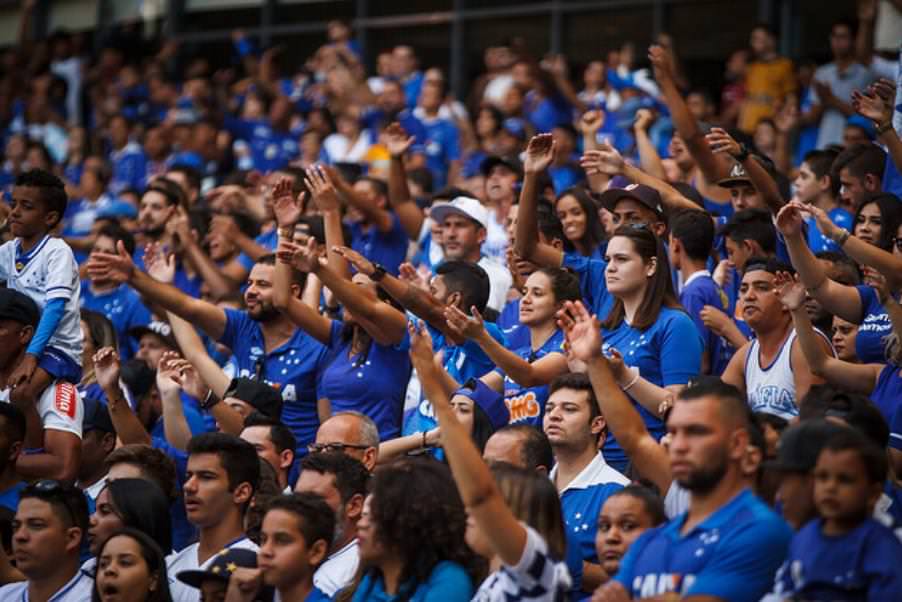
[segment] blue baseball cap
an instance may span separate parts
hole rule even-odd
[[[510,413],[502,395],[490,388],[479,379],[470,379],[464,386],[455,391],[451,397],[460,396],[466,397],[483,410],[489,419],[494,431],[508,424],[510,420]]]

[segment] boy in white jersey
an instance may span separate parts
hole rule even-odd
[[[47,171],[35,169],[19,175],[12,192],[12,206],[8,222],[15,239],[0,246],[0,280],[5,280],[8,288],[21,292],[32,298],[42,311],[41,319],[22,359],[9,378],[12,402],[20,403],[34,400],[55,380],[78,383],[81,378],[82,337],[79,308],[80,288],[77,266],[72,250],[63,240],[50,234],[62,219],[67,207],[67,196],[62,181]]]

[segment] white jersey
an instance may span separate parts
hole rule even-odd
[[[313,578],[313,585],[331,598],[339,591],[349,585],[353,580],[359,564],[359,548],[357,539],[355,539],[342,548],[331,554],[315,572]]]
[[[173,602],[200,602],[200,590],[190,586],[177,579],[177,575],[181,572],[188,570],[204,570],[215,560],[215,554],[201,564],[198,560],[198,553],[199,543],[195,543],[180,551],[169,555],[166,559],[169,585]],[[226,548],[236,548],[247,549],[257,552],[259,547],[248,538],[244,537],[226,546]]]
[[[94,583],[92,578],[79,569],[76,572],[75,576],[52,595],[47,602],[85,602],[91,600]],[[29,581],[22,581],[13,583],[0,587],[0,601],[7,602],[29,602],[28,589]]]
[[[753,412],[761,412],[778,416],[787,420],[797,418],[799,411],[797,402],[791,355],[792,346],[797,337],[797,332],[793,328],[773,361],[766,367],[760,366],[759,341],[756,339],[752,341],[746,357],[744,373],[748,402]],[[821,336],[827,339],[821,332],[815,331]]]
[[[489,575],[479,588],[472,600],[482,602],[515,602],[519,601],[554,602],[565,600],[571,585],[571,579],[566,563],[554,559],[550,556],[546,541],[532,528],[522,523],[527,533],[526,543],[521,559],[515,566],[503,565],[500,569]]]
[[[43,391],[38,401],[37,408],[44,430],[54,430],[74,433],[77,437],[82,438],[82,424],[84,416],[84,407],[75,385],[64,381],[55,381]],[[9,402],[10,389],[0,390],[0,402]]]
[[[43,310],[49,300],[59,298],[66,299],[64,312],[60,323],[48,342],[48,346],[55,348],[69,357],[79,366],[82,362],[83,339],[80,323],[80,284],[77,264],[71,248],[62,239],[47,235],[29,253],[19,254],[20,243],[18,239],[0,245],[0,280],[7,281],[7,287],[27,295]]]

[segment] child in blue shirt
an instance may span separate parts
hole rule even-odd
[[[819,455],[814,471],[814,502],[821,517],[808,523],[793,537],[787,559],[777,575],[776,591],[779,595],[808,600],[902,600],[902,574],[898,570],[902,552],[902,544],[890,530],[871,518],[874,505],[881,495],[888,468],[885,453],[855,431],[847,431],[836,435],[827,442]]]

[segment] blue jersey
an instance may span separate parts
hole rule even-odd
[[[259,379],[279,390],[283,399],[282,422],[291,429],[298,441],[298,453],[305,454],[307,445],[313,441],[319,424],[317,409],[316,388],[318,374],[322,367],[327,348],[302,330],[297,329],[291,339],[276,349],[266,353],[261,326],[244,311],[225,309],[226,323],[220,342],[232,349],[237,362],[238,376]]]
[[[842,252],[841,248],[831,239],[823,234],[817,227],[816,220],[809,216],[804,219],[807,226],[807,241],[812,253],[817,253],[825,251],[838,252]],[[841,207],[837,207],[828,212],[828,218],[837,226],[852,231],[853,227],[853,215]]]
[[[621,562],[619,571],[615,577],[635,599],[675,592],[682,596],[701,595],[713,596],[729,602],[758,602],[773,586],[775,573],[786,556],[792,534],[788,525],[766,505],[748,490],[744,490],[698,525],[685,534],[680,533],[688,515],[683,514],[667,523],[644,533],[631,545]]]
[[[775,587],[777,595],[807,600],[854,601],[902,600],[902,573],[898,570],[902,559],[902,545],[891,530],[869,517],[851,532],[838,536],[828,536],[823,533],[823,521],[819,519],[812,520],[800,529],[792,539],[788,555],[777,576]]]
[[[892,325],[889,317],[879,300],[875,291],[872,287],[864,285],[855,286],[858,292],[862,309],[862,315],[856,340],[856,355],[862,363],[885,363],[890,360],[887,358],[885,340],[892,332]]]
[[[401,264],[405,259],[409,243],[407,235],[396,214],[391,212],[392,227],[388,232],[382,232],[374,225],[370,225],[366,232],[360,222],[350,223],[351,242],[350,247],[374,263],[381,264],[391,275],[397,275]]]
[[[112,206],[117,201],[111,195],[104,193],[95,201],[84,198],[68,202],[63,219],[63,230],[62,235],[66,237],[79,238],[89,236],[101,211]],[[76,260],[80,264],[88,258],[88,252],[73,250]]]
[[[317,397],[329,399],[333,413],[348,410],[359,411],[373,419],[379,430],[380,440],[388,440],[399,436],[405,391],[411,368],[406,346],[381,345],[372,341],[367,352],[349,358],[351,340],[342,338],[343,322],[332,321],[327,366],[321,374]]]
[[[18,506],[20,493],[27,485],[26,481],[21,481],[0,492],[0,507],[4,507],[15,513]]]
[[[439,190],[445,187],[450,163],[460,159],[461,155],[460,146],[460,133],[457,127],[449,120],[441,118],[427,118],[419,109],[415,109],[414,114],[422,123],[426,132],[425,150],[426,160],[426,166],[433,175],[433,190]]]
[[[278,231],[275,229],[262,233],[255,238],[255,243],[270,252],[274,253],[278,245]],[[238,259],[239,263],[249,272],[253,267],[256,262],[243,252],[239,254]]]
[[[123,284],[108,292],[96,293],[92,290],[90,282],[86,280],[82,282],[81,307],[105,315],[112,323],[117,335],[120,354],[123,359],[129,359],[136,353],[138,346],[138,341],[128,333],[133,328],[149,324],[152,320],[151,313],[142,302],[140,296],[127,285]]]
[[[583,256],[575,252],[565,252],[562,267],[572,269],[579,277],[581,294],[590,312],[596,315],[601,320],[605,319],[613,306],[614,297],[608,292],[605,277],[605,272],[607,265],[605,261]]]
[[[245,144],[250,154],[250,160],[244,164],[239,161],[240,167],[246,169],[254,168],[264,173],[282,168],[299,155],[298,137],[290,133],[276,130],[272,127],[268,120],[246,120],[226,117],[223,125],[237,138]]]
[[[578,157],[574,157],[571,162],[560,166],[549,166],[548,173],[551,179],[555,194],[559,195],[568,189],[583,181],[584,179],[584,173],[578,164]]]
[[[530,335],[528,327],[519,322],[519,317],[520,297],[506,303],[496,323],[502,331],[508,349],[517,349],[530,346]]]
[[[902,403],[896,409],[890,421],[890,432],[889,447],[902,452]]]
[[[549,384],[545,384],[531,387],[524,387],[514,381],[500,368],[495,368],[496,372],[503,377],[504,399],[509,411],[510,423],[525,423],[542,429],[545,405],[549,395]],[[518,356],[531,363],[535,362],[551,353],[558,353],[563,354],[564,338],[563,330],[557,330],[535,351],[529,344],[514,351]]]
[[[524,104],[524,112],[527,119],[537,133],[550,133],[554,127],[570,124],[572,108],[565,98],[561,95],[556,95],[549,97],[540,97],[533,91],[529,91],[526,96]]]
[[[675,385],[684,385],[693,377],[699,374],[701,368],[702,340],[694,324],[687,314],[681,310],[663,307],[653,325],[643,331],[633,328],[623,319],[618,327],[612,330],[603,329],[602,334],[604,341],[603,349],[606,353],[611,347],[620,352],[626,365],[638,368],[642,378],[660,387]],[[604,444],[603,451],[608,462],[618,469],[626,467],[627,457],[613,435],[609,435]],[[634,402],[650,433],[658,440],[664,433],[664,425],[659,419],[640,405]]]
[[[728,364],[735,350],[723,337],[717,335],[706,326],[700,316],[700,312],[707,305],[711,305],[727,314],[729,302],[726,295],[706,270],[694,274],[687,279],[680,293],[680,302],[695,325],[701,337],[709,358],[709,374],[720,376]]]
[[[109,188],[114,194],[118,194],[127,189],[142,191],[146,183],[147,159],[142,147],[137,142],[129,142],[120,150],[111,152],[109,157],[112,165],[112,177],[110,181]]]
[[[351,598],[352,602],[394,602],[398,600],[404,600],[408,602],[430,602],[434,601],[453,602],[469,602],[474,594],[473,584],[466,570],[459,564],[445,560],[435,565],[427,579],[419,584],[412,580],[400,585],[396,594],[390,594],[385,591],[385,585],[381,572],[376,568],[371,568],[364,573],[358,586]]]
[[[597,529],[597,521],[602,506],[609,497],[630,483],[629,479],[606,463],[603,455],[599,452],[590,463],[560,492],[562,511],[566,527],[567,539],[578,545],[582,559],[589,562],[598,563],[595,541]],[[553,482],[557,475],[557,466],[549,474]]]
[[[879,409],[887,422],[889,423],[899,408],[902,407],[902,372],[900,367],[890,364],[883,367],[879,375],[877,382],[869,397]]]

